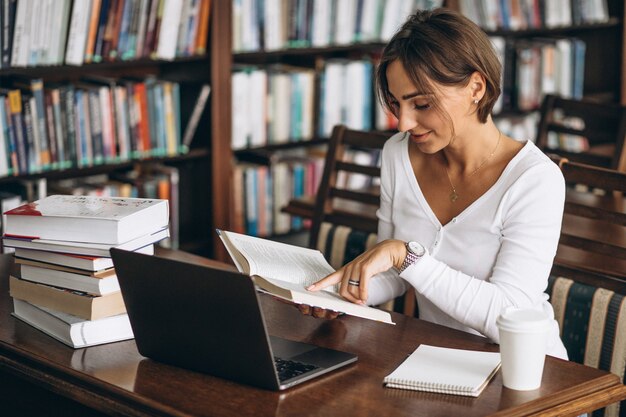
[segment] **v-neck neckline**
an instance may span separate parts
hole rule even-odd
[[[507,164],[505,168],[494,184],[468,206],[457,215],[452,218],[444,226],[436,215],[423,193],[412,167],[409,155],[409,142],[406,135],[404,139],[403,161],[403,165],[410,184],[416,198],[423,209],[430,219],[432,223],[439,227],[446,227],[449,223],[454,223],[466,217],[492,195],[504,180],[508,173],[523,157],[529,150],[532,145],[530,141],[526,141],[524,145],[511,160]]]

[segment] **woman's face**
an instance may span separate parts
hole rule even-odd
[[[398,119],[398,130],[410,133],[410,140],[415,143],[422,152],[431,154],[439,151],[451,143],[454,134],[456,142],[462,136],[467,124],[471,120],[470,113],[472,102],[471,93],[468,87],[447,86],[432,83],[437,91],[418,91],[404,69],[400,61],[396,60],[389,64],[386,72],[388,88],[394,99],[394,111]],[[435,93],[439,107],[445,114],[434,107]],[[449,119],[444,116],[449,115]]]

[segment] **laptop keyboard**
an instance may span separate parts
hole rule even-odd
[[[279,380],[284,381],[298,376],[313,370],[320,367],[313,365],[295,361],[282,359],[280,358],[274,357],[275,366],[278,373]]]

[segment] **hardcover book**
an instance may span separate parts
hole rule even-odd
[[[15,261],[19,272],[19,276],[23,279],[33,282],[85,292],[94,295],[104,295],[119,291],[120,289],[116,274],[114,268],[110,268],[99,271],[88,271],[18,258]]]
[[[28,302],[37,306],[43,307],[73,315],[88,320],[94,320],[119,314],[126,313],[124,302],[120,291],[101,296],[96,296],[87,293],[35,283],[18,278],[14,276],[10,276],[9,286],[11,297]]]
[[[120,244],[167,227],[169,220],[168,200],[109,197],[60,195],[52,195],[31,203],[26,204],[6,212],[6,221],[5,234],[9,235],[44,239],[109,244]]]
[[[342,298],[337,292],[337,288],[326,289],[315,292],[307,291],[306,287],[335,271],[324,258],[321,252],[313,249],[305,248],[222,230],[217,230],[221,239],[239,271],[252,276],[257,286],[261,289],[277,297],[299,304],[306,304],[344,313],[350,315],[393,324],[390,313],[382,310],[350,302]]]
[[[16,258],[38,261],[48,264],[52,264],[89,271],[98,271],[114,267],[111,257],[101,257],[61,253],[38,250],[17,248],[14,253]],[[154,254],[154,245],[149,245],[134,251],[137,252],[152,255]]]
[[[13,299],[14,309],[13,315],[19,319],[67,345],[74,348],[80,348],[130,339],[134,337],[128,316],[126,313],[95,320],[86,320],[61,312],[39,307],[19,299]]]
[[[133,251],[144,248],[169,237],[169,230],[165,228],[154,233],[141,236],[138,238],[117,245],[92,243],[88,242],[76,242],[53,240],[40,239],[24,237],[11,237],[4,235],[3,240],[4,246],[14,248],[36,249],[37,250],[71,254],[85,255],[97,257],[110,257],[110,249],[113,247],[126,250]]]

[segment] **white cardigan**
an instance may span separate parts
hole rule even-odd
[[[400,276],[416,289],[420,318],[425,320],[487,337],[495,342],[499,341],[496,318],[508,306],[540,308],[553,319],[554,313],[545,292],[560,233],[565,195],[564,179],[558,167],[529,140],[509,163],[496,183],[484,194],[445,226],[441,224],[429,206],[416,179],[409,160],[408,141],[402,132],[390,138],[383,149],[381,180],[381,204],[377,213],[379,221],[378,237],[380,241],[391,238],[407,241],[414,240],[420,242],[429,252],[420,261],[406,269]],[[370,281],[368,304],[378,304],[402,294],[406,290],[405,281],[399,279],[396,270],[391,270]],[[567,359],[567,354],[559,335],[558,323],[554,320],[548,344],[548,354]]]

